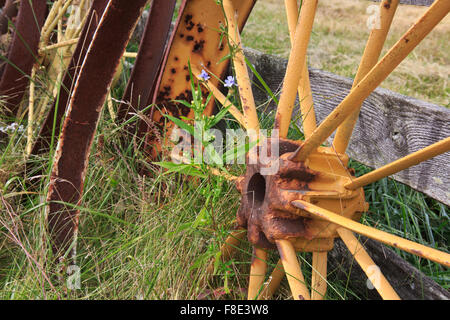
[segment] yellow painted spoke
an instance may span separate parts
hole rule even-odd
[[[39,53],[42,54],[47,51],[63,47],[73,45],[78,43],[79,38],[73,38],[75,39],[71,39],[59,42],[55,44],[47,46],[41,49]]]
[[[137,58],[137,52],[124,52],[123,57],[126,58]]]
[[[317,0],[303,0],[299,21],[295,31],[295,35],[287,67],[280,99],[275,118],[275,128],[279,130],[279,136],[282,138],[286,138],[291,120],[291,119],[298,88],[306,62],[306,57],[307,49],[317,6]]]
[[[296,207],[306,211],[317,217],[328,221],[365,236],[413,254],[437,262],[450,268],[450,255],[446,253],[414,242],[365,225],[339,215],[304,201],[300,200],[296,200],[291,203]]]
[[[311,295],[311,300],[322,300],[326,294],[327,286],[327,252],[313,252],[312,261]]]
[[[235,230],[228,236],[225,242],[221,247],[220,251],[221,253],[220,257],[222,261],[228,261],[233,255],[236,251],[246,234],[245,230]],[[208,274],[212,274],[214,270],[214,261],[212,261],[209,266],[208,265],[207,272]]]
[[[380,29],[375,28],[371,31],[361,62],[354,80],[352,88],[356,86],[360,81],[377,63],[390,28],[395,13],[398,6],[399,0],[383,0],[380,5]],[[337,130],[333,143],[336,152],[341,153],[345,153],[355,125],[358,118],[361,105],[341,124]]]
[[[28,114],[28,119],[27,136],[26,153],[28,156],[31,152],[32,148],[33,133],[34,113],[35,88],[36,74],[36,66],[33,66],[31,73],[31,79],[29,89],[29,93]]]
[[[324,142],[337,128],[345,119],[358,109],[361,104],[404,59],[421,41],[448,13],[450,9],[450,1],[446,0],[436,0],[430,8],[426,12],[402,37],[394,46],[376,65],[350,92],[347,96],[325,119],[307,140],[293,158],[298,161],[305,161],[309,154]]]
[[[262,290],[264,286],[264,282],[267,270],[267,251],[256,247],[254,247],[251,266],[250,272],[248,294],[248,299],[251,300],[258,299],[259,294]]]
[[[289,284],[294,300],[310,300],[310,294],[305,284],[305,281],[292,243],[287,240],[277,240],[276,243],[280,256],[284,269],[286,273]]]
[[[353,190],[358,188],[369,184],[396,173],[410,167],[418,164],[431,158],[443,153],[450,151],[450,137],[447,138],[402,158],[373,171],[362,176],[357,178],[351,182],[344,186],[347,188]]]
[[[64,4],[64,5],[59,4],[58,11],[58,13],[54,19],[55,20],[50,20],[50,21],[47,26],[47,21],[49,21],[48,17],[44,26],[41,35],[41,47],[45,46],[49,41],[50,36],[53,30],[67,10],[72,1],[73,0],[67,0]]]
[[[314,130],[315,130],[317,126],[310,83],[309,74],[307,64],[307,60],[305,57],[305,63],[302,69],[303,70],[300,79],[298,89],[298,95],[300,103],[300,107],[302,118],[302,122],[305,138],[309,137]],[[293,45],[295,37],[295,32],[298,21],[298,7],[297,0],[285,0],[285,3],[288,25],[290,35],[291,45]]]
[[[284,269],[281,260],[279,260],[272,273],[260,296],[263,299],[271,299],[274,294],[280,285],[281,282],[285,275]]]
[[[344,228],[339,228],[337,231],[339,235],[355,259],[361,267],[368,277],[371,282],[382,298],[386,300],[400,300],[400,298],[388,281],[384,276],[361,244],[353,234],[352,232]]]
[[[241,43],[240,35],[237,26],[237,16],[231,0],[223,0],[223,6],[228,23],[228,35],[231,45],[235,47],[235,50],[233,54],[233,63],[236,74],[236,78],[243,109],[245,125],[245,128],[251,129],[259,132],[259,123],[255,104],[251,86],[251,82],[249,76]]]

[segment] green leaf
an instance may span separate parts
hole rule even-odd
[[[215,254],[214,261],[214,268],[213,272],[214,276],[216,274],[221,262],[221,257],[222,253],[223,252],[219,251]]]
[[[204,151],[207,155],[210,162],[213,162],[210,164],[214,164],[220,166],[218,167],[222,167],[223,165],[223,157],[220,157],[219,155],[212,144],[209,144],[205,146]]]
[[[224,61],[231,58],[231,54],[228,54],[226,55],[219,60],[218,64],[219,64]]]
[[[167,233],[167,237],[171,238],[172,237],[177,234],[178,234],[183,231],[191,228],[192,224],[192,223],[188,222],[190,223],[184,223],[177,227],[175,231]]]
[[[219,121],[223,119],[226,114],[227,114],[230,107],[231,107],[231,103],[230,106],[223,108],[215,115],[213,116],[215,117],[211,119],[211,123],[208,126],[208,128],[210,128],[216,125]]]
[[[240,156],[244,155],[252,148],[257,145],[258,141],[254,141],[254,142],[243,144],[238,144],[236,148],[234,146],[230,149],[225,152],[223,156],[224,162],[232,156],[233,156],[233,159],[239,159]]]
[[[208,218],[208,211],[204,208],[203,207],[192,224],[192,228],[196,228],[199,226],[204,226],[208,224],[209,223]]]
[[[192,107],[191,103],[188,102],[184,100],[171,100],[174,102],[182,104],[189,108],[193,108]]]
[[[168,170],[163,174],[168,174],[174,172],[180,173],[192,176],[198,176],[196,177],[206,178],[207,176],[193,164],[179,164],[171,162],[154,162],[152,163],[158,165]]]
[[[164,116],[177,125],[177,126],[186,131],[192,135],[194,135],[194,128],[193,126],[188,124],[180,119],[179,119],[168,114],[165,114]]]
[[[278,100],[271,90],[267,84],[256,70],[254,67],[246,57],[245,60],[245,61],[253,73],[259,81],[263,86],[264,88],[277,105],[278,105],[279,101]]]

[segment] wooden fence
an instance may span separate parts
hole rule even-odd
[[[408,97],[379,87],[364,102],[361,113],[348,149],[348,155],[357,161],[373,168],[379,167],[450,136],[450,109]],[[410,186],[445,204],[450,206],[450,152],[441,155],[394,175],[394,179]],[[352,79],[347,78],[317,69],[309,69],[316,116],[318,121],[322,121],[343,99],[351,89]],[[287,63],[285,59],[261,53],[252,49],[246,49],[246,56],[251,62],[273,92],[280,92]],[[263,105],[268,99],[268,95],[258,84],[258,80],[254,79],[255,84],[253,88],[256,102]],[[267,113],[274,109],[274,104],[262,107]]]

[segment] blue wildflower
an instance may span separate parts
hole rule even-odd
[[[235,80],[233,76],[228,76],[225,81],[224,87],[229,87],[229,88],[236,85],[236,84]]]
[[[200,78],[205,81],[209,80],[210,79],[210,75],[204,70],[202,70],[200,76],[199,74],[199,78]]]

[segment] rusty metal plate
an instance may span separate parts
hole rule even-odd
[[[59,142],[56,151],[47,198],[49,202],[48,223],[53,242],[53,249],[59,255],[64,253],[73,240],[78,224],[79,211],[72,207],[80,204],[90,151],[97,125],[108,91],[121,58],[134,28],[147,1],[143,0],[128,1],[122,0],[110,0],[104,12],[92,41],[88,48],[88,52],[83,62],[70,99]]]
[[[129,112],[136,112],[146,106],[149,99],[152,95],[152,90],[154,90],[161,64],[166,48],[166,44],[176,3],[176,0],[153,0],[151,6],[144,33],[140,43],[138,52],[133,69],[120,105],[118,109],[117,116],[118,121],[121,122],[130,118]]]
[[[11,19],[17,15],[18,11],[18,9],[14,0],[7,0],[2,6],[2,11],[0,15],[0,35],[1,35],[5,34],[8,30],[8,24]]]
[[[21,1],[17,17],[17,21],[13,38],[9,51],[7,59],[2,57],[5,63],[0,82],[0,95],[3,96],[4,104],[6,108],[5,113],[13,118],[18,110],[24,94],[29,82],[29,78],[33,65],[38,62],[38,48],[40,37],[40,30],[44,23],[47,12],[47,6],[46,1],[30,1]]]
[[[188,62],[200,69],[204,68],[219,78],[223,78],[228,68],[228,60],[218,63],[222,58],[230,53],[225,39],[221,39],[220,28],[226,25],[223,10],[215,1],[207,0],[190,0],[182,9],[176,24],[176,32],[172,35],[170,49],[165,58],[163,72],[157,85],[158,89],[151,101],[165,112],[179,118],[181,116],[193,118],[193,111],[185,106],[175,102],[172,100],[192,100],[188,67]],[[256,0],[235,0],[233,3],[238,15],[238,28],[242,30]],[[155,136],[149,135],[146,146],[147,153],[155,155],[160,151],[160,145],[154,141]],[[154,108],[152,118],[161,129],[164,125],[164,116]],[[213,114],[214,100],[205,109],[206,114]],[[219,81],[212,76],[210,81],[216,86]],[[174,124],[168,124],[165,130],[169,131]],[[209,94],[205,90],[205,96]]]

